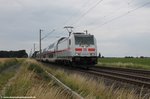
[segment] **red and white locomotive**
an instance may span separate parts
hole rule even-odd
[[[42,51],[41,55],[39,54],[37,54],[37,60],[52,62],[59,63],[74,65],[76,66],[80,65],[84,66],[93,65],[97,64],[97,47],[96,40],[94,36],[86,33],[72,33],[68,36],[70,37],[63,37],[58,40],[50,45],[50,46]]]

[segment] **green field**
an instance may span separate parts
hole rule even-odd
[[[143,69],[150,70],[150,58],[99,58],[99,60],[98,65],[103,66],[113,66],[127,68]]]

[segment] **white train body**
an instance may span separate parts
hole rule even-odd
[[[82,33],[73,33],[68,37],[63,37],[61,38],[57,41],[49,46],[48,48],[44,49],[41,55],[38,54],[37,57],[38,55],[37,59],[41,59],[42,61],[46,61],[59,63],[68,64],[77,64],[92,65],[97,64],[97,46],[95,37],[93,35]]]

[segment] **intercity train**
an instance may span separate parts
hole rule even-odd
[[[97,45],[96,41],[95,36],[87,33],[70,33],[69,37],[62,37],[53,43],[51,44],[40,53],[37,53],[36,58],[37,60],[50,62],[63,64],[71,66],[86,66],[88,68],[93,65],[97,64]]]

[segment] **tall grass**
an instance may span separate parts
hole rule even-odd
[[[37,85],[33,87],[28,91],[27,96],[35,96],[36,98],[37,99],[77,99],[72,97],[74,96],[71,96],[71,94],[67,93],[66,90],[63,89],[59,87],[55,87],[54,85],[56,84],[53,82],[49,82],[49,84],[44,83],[46,82],[42,82],[37,84],[35,84]]]
[[[96,79],[96,80],[91,77],[87,76],[89,75],[83,74],[73,73],[69,71],[69,72],[64,71],[66,70],[58,69],[52,69],[47,67],[43,67],[50,72],[58,78],[64,83],[72,89],[80,94],[85,98],[90,99],[144,99],[146,97],[146,93],[144,96],[143,93],[139,94],[138,96],[136,93],[136,89],[130,90],[132,89],[129,89],[123,88],[123,86],[119,88],[116,88],[114,84],[112,82],[112,86],[108,86],[105,84],[103,79]],[[142,97],[141,95],[142,94]]]
[[[5,61],[9,59],[10,58],[0,58],[0,63]]]
[[[17,66],[13,66],[20,63],[23,61],[23,60],[11,58],[1,58],[0,61],[0,90],[2,90],[5,85],[9,80],[10,78],[14,76],[15,72],[15,71],[16,70],[12,69]],[[9,67],[14,67],[12,68]]]
[[[14,76],[15,72],[12,72],[12,71],[8,73],[4,72],[6,73],[1,73],[0,76],[0,92],[2,90],[4,86],[8,81],[10,78]]]
[[[99,62],[97,66],[108,66],[117,67],[128,68],[141,69],[150,70],[150,58],[101,58],[100,57]]]
[[[27,68],[28,64],[28,62],[26,62],[28,59],[24,61],[21,65],[21,66],[15,76],[16,76],[16,77],[12,82],[11,86],[7,87],[6,91],[5,92],[5,96],[24,96],[28,93],[27,92],[31,86],[31,80],[33,73],[34,72],[29,72]]]
[[[136,94],[136,89],[132,90],[127,89],[119,88],[116,89],[112,83],[112,86],[109,86],[105,85],[104,80],[101,79],[97,80],[92,79],[85,75],[75,74],[68,74],[64,71],[60,70],[56,70],[55,72],[55,76],[57,77],[68,86],[80,94],[84,97],[88,99],[90,98],[91,99],[142,99],[144,96],[141,98]]]
[[[51,80],[49,80],[45,79],[43,75],[45,75],[42,70],[41,67],[38,67],[39,63],[38,65],[35,61],[29,60],[27,60],[22,66],[18,73],[16,78],[11,86],[7,88],[5,95],[8,96],[35,96],[36,98],[37,99],[63,99],[61,98],[68,99],[75,99],[70,93],[66,92],[66,90],[60,87],[54,82]]]
[[[52,80],[48,80],[48,78],[45,79],[43,75],[45,75],[44,72],[45,69],[49,72],[53,74],[54,76],[58,78],[64,83],[72,89],[81,95],[86,99],[143,99],[147,96],[145,94],[144,96],[141,90],[141,94],[137,95],[135,89],[131,90],[123,88],[115,88],[115,86],[113,83],[112,86],[106,86],[103,79],[94,79],[85,74],[74,73],[65,71],[66,70],[58,69],[53,69],[45,66],[33,60],[26,60],[28,61],[24,62],[19,71],[16,78],[11,86],[7,88],[6,93],[5,95],[10,96],[35,96],[36,98],[37,99],[76,99],[76,97],[74,97],[64,89],[62,88],[56,83]],[[146,97],[149,98],[150,98],[150,97]]]
[[[10,67],[10,66],[15,65],[19,62],[18,61],[16,58],[9,58],[11,59],[7,58],[9,59],[0,59],[0,72]]]

